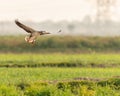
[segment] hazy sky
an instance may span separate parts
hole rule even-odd
[[[21,20],[41,21],[48,20],[52,20],[56,21],[63,20],[68,20],[70,21],[75,20],[79,20],[79,21],[83,19],[85,15],[95,16],[96,9],[95,6],[94,6],[91,4],[86,2],[91,0],[0,0],[0,21],[7,20],[13,20],[17,18]],[[120,4],[120,0],[118,0],[117,6],[113,10],[113,19],[120,20],[120,7],[119,9]]]

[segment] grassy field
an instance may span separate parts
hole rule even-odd
[[[100,67],[104,68],[111,67],[120,67],[120,54],[94,54],[96,53],[92,54],[65,54],[58,53],[54,54],[0,54],[0,67],[97,67],[101,68]]]
[[[10,54],[0,54],[0,96],[120,96],[120,55],[118,54],[100,54],[96,53],[92,54],[64,54],[60,53],[52,54],[35,54],[29,53],[25,54],[14,54],[8,53]]]
[[[120,96],[120,41],[120,37],[98,37],[72,36],[42,36],[36,40],[36,42],[34,45],[28,44],[24,41],[24,36],[0,36],[0,92],[0,96]]]
[[[119,68],[94,68],[96,69],[90,68],[51,68],[45,67],[47,68],[1,68],[0,71],[0,84],[10,84],[8,83],[14,84],[19,83],[23,81],[28,82],[32,82],[42,80],[42,81],[47,80],[45,81],[54,80],[52,81],[57,80],[72,80],[76,78],[76,79],[82,77],[97,79],[104,79],[120,76],[120,72]]]
[[[120,94],[120,80],[119,76],[120,71],[119,68],[51,68],[48,67],[44,68],[0,68],[0,95],[3,96],[79,96],[119,96]]]

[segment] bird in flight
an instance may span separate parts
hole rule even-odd
[[[36,38],[40,35],[51,34],[50,32],[44,31],[38,31],[31,28],[23,24],[17,20],[15,20],[15,22],[17,25],[31,35],[25,37],[25,41],[32,44],[34,43]],[[60,31],[61,31],[61,30],[60,29]]]

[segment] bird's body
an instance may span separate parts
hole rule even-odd
[[[17,20],[15,20],[15,22],[17,25],[28,33],[30,33],[30,35],[25,37],[25,41],[29,43],[33,43],[32,44],[34,43],[36,38],[40,35],[51,34],[49,32],[43,31],[37,31],[21,23]]]

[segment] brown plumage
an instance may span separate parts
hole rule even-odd
[[[33,43],[32,44],[34,43],[36,38],[38,38],[36,37],[40,35],[51,34],[49,32],[43,31],[38,31],[31,28],[21,23],[17,20],[15,20],[15,22],[17,25],[28,33],[30,33],[30,35],[25,37],[25,41],[29,43]]]

